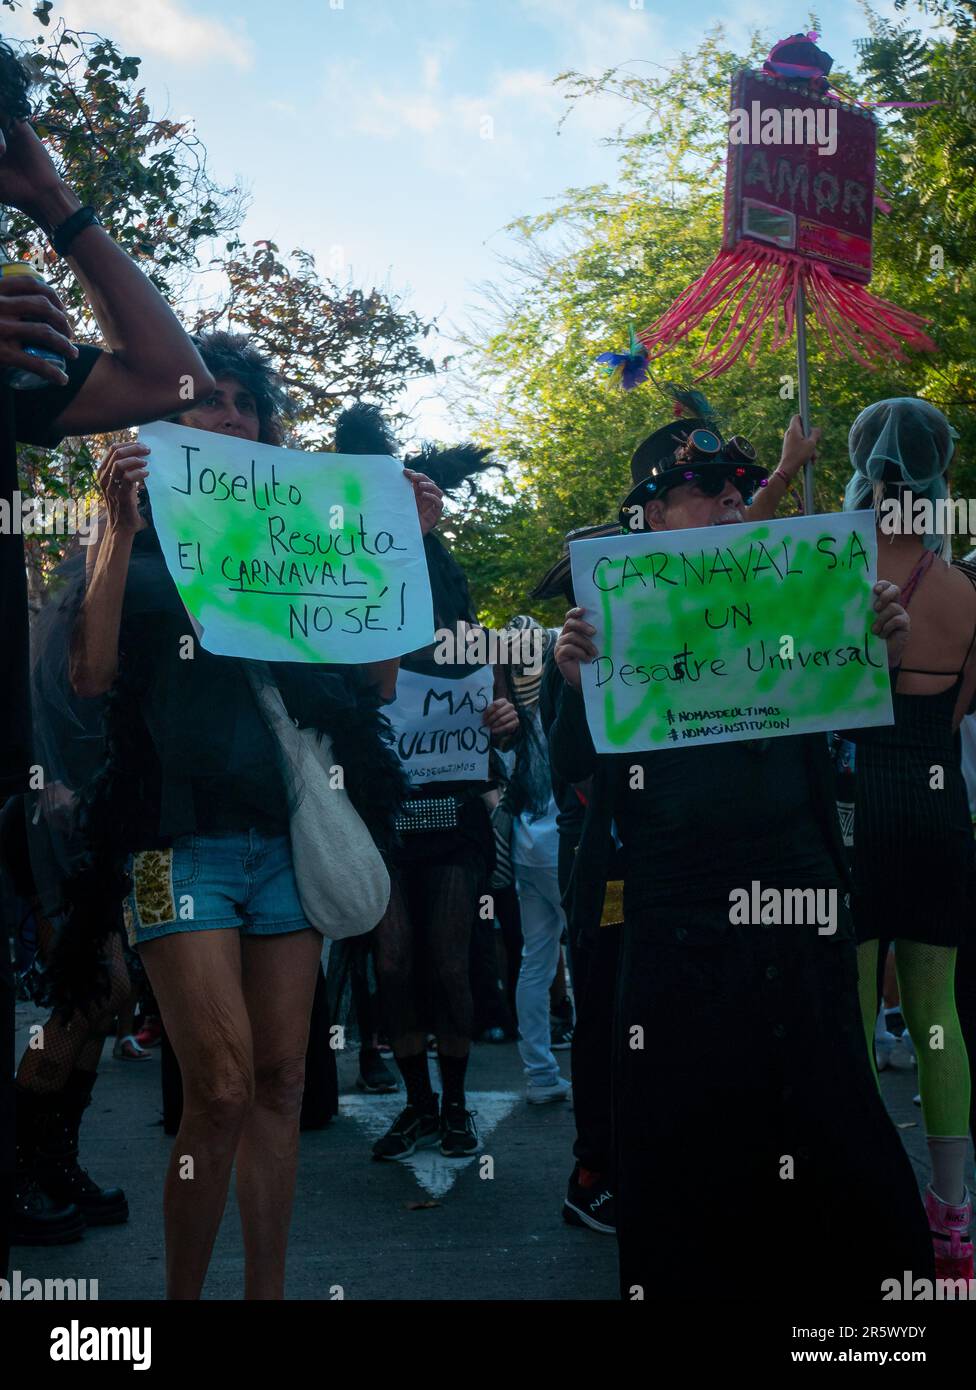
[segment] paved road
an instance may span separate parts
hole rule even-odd
[[[482,1156],[458,1163],[426,1150],[416,1172],[403,1165],[370,1162],[370,1144],[403,1103],[403,1095],[367,1097],[355,1091],[356,1055],[339,1053],[342,1114],[325,1130],[303,1134],[287,1283],[288,1298],[329,1299],[338,1285],[347,1299],[613,1299],[618,1294],[614,1238],[566,1226],[559,1211],[572,1161],[573,1116],[567,1103],[530,1108],[523,1099],[520,1066],[515,1045],[476,1045],[469,1070],[469,1090],[484,1140]],[[107,1043],[98,1084],[83,1124],[81,1159],[97,1181],[124,1186],[132,1213],[126,1226],[90,1230],[80,1243],[51,1249],[17,1248],[12,1262],[24,1276],[99,1279],[99,1298],[159,1299],[163,1293],[161,1191],[171,1140],[161,1131],[158,1049],[147,1063],[115,1061]],[[232,1192],[207,1281],[205,1298],[240,1298],[243,1286],[243,1250]],[[28,1025],[45,1017],[31,1005],[18,1005],[18,1057],[26,1042]],[[411,1205],[437,1200],[437,1207],[411,1209]],[[559,1053],[567,1072],[569,1053]]]
[[[370,1142],[399,1107],[402,1097],[366,1097],[355,1091],[356,1056],[339,1054],[343,1112],[327,1130],[303,1135],[287,1287],[288,1298],[329,1299],[340,1286],[346,1299],[616,1299],[616,1246],[612,1238],[566,1226],[559,1211],[571,1160],[573,1117],[566,1103],[533,1108],[525,1105],[515,1045],[478,1045],[473,1054],[468,1081],[484,1139],[483,1155],[458,1165],[428,1151],[414,1167],[369,1161]],[[102,1073],[82,1129],[82,1160],[98,1181],[120,1183],[128,1195],[132,1217],[126,1226],[90,1231],[79,1244],[51,1249],[16,1249],[13,1262],[23,1276],[98,1279],[100,1298],[160,1299],[163,1292],[161,1190],[170,1143],[160,1127],[159,1051],[146,1063],[115,1061],[107,1044]],[[912,1104],[914,1072],[884,1072],[883,1090],[922,1184],[929,1176],[920,1110]],[[243,1284],[242,1244],[232,1193],[205,1290],[206,1299],[239,1299]],[[19,1049],[25,1045],[28,1025],[44,1019],[31,1005],[18,1008]]]

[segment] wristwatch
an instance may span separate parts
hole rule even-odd
[[[92,225],[103,225],[93,206],[83,206],[70,215],[67,219],[52,230],[50,238],[54,250],[61,257],[67,256],[74,240],[81,231]]]

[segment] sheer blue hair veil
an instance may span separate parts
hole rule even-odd
[[[855,470],[845,489],[843,510],[851,511],[873,506],[877,514],[889,488],[905,488],[916,498],[926,499],[935,504],[949,498],[947,471],[954,452],[957,432],[937,408],[925,400],[910,397],[881,400],[865,408],[852,424],[848,439],[850,457]],[[947,559],[951,557],[951,534],[937,529],[923,536],[923,545]]]

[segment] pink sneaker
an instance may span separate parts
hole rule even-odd
[[[974,1279],[974,1246],[968,1235],[972,1215],[972,1200],[967,1190],[963,1204],[954,1205],[943,1202],[929,1185],[925,1191],[924,1204],[933,1241],[937,1279]]]

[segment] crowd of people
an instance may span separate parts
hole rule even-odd
[[[607,495],[604,517],[571,533],[525,605],[566,601],[559,627],[523,611],[505,632],[538,639],[498,664],[436,661],[433,646],[363,666],[259,662],[186,649],[188,617],[167,568],[146,485],[154,463],[145,443],[114,443],[97,472],[102,507],[96,543],[67,549],[42,612],[29,623],[21,536],[0,535],[0,609],[9,658],[0,696],[0,844],[21,992],[50,1008],[39,1045],[3,1062],[4,1204],[15,1244],[61,1244],[129,1215],[124,1192],[99,1185],[79,1163],[80,1130],[108,1035],[127,1062],[162,1044],[165,1129],[175,1135],[163,1199],[168,1297],[200,1297],[234,1171],[244,1237],[246,1298],[282,1298],[301,1129],[328,1123],[337,1106],[331,1024],[348,1025],[359,1046],[358,1086],[369,1095],[403,1090],[403,1107],[370,1156],[393,1163],[435,1144],[448,1161],[477,1154],[481,1140],[465,1087],[472,1042],[517,1041],[527,1105],[572,1103],[576,1135],[561,1212],[569,1224],[618,1240],[621,1297],[756,1297],[780,1269],[797,1295],[843,1291],[876,1300],[889,1276],[973,1278],[969,1169],[976,1011],[973,827],[961,752],[966,719],[976,700],[976,570],[952,561],[949,537],[878,534],[878,577],[864,609],[887,652],[895,722],[885,726],[621,754],[596,752],[581,693],[581,667],[598,657],[595,625],[573,595],[571,544],[640,528],[660,532],[772,519],[820,441],[794,417],[774,471],[711,415],[668,414],[634,452],[629,496]],[[35,391],[0,385],[2,494],[16,490],[18,442],[53,448],[67,435],[103,435],[159,419],[278,448],[288,440],[290,406],[281,375],[244,334],[187,335],[158,292],[66,186],[26,121],[26,78],[12,54],[1,49],[0,200],[31,216],[82,283],[105,347],[76,347],[58,296],[32,279],[0,279],[0,363],[44,378]],[[908,398],[873,402],[852,422],[846,510],[876,508],[903,495],[946,498],[954,429],[929,402]],[[392,740],[403,673],[486,685],[487,775],[413,784]],[[446,497],[487,462],[486,451],[464,445],[403,459],[423,539],[437,633],[480,627],[465,574],[438,530]],[[876,1031],[895,992],[914,1047],[932,1175],[922,1196],[877,1084]],[[292,834],[297,807],[316,804],[294,773],[288,730],[327,746],[358,828],[343,859],[305,855]],[[734,921],[729,894],[749,883],[836,894],[837,929]],[[402,456],[378,407],[354,405],[336,421],[336,453]],[[372,931],[324,946],[309,902],[378,903]],[[12,1030],[14,978],[2,952],[4,1027]],[[46,346],[66,367],[24,350]]]

